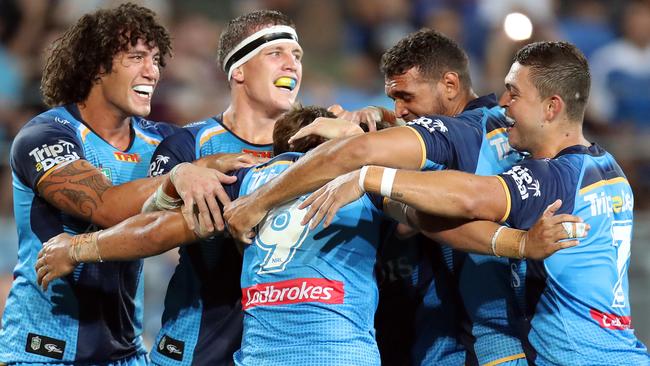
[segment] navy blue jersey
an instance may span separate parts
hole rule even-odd
[[[444,313],[449,315],[446,319],[463,318],[462,324],[458,326],[462,331],[458,337],[467,350],[466,364],[500,364],[510,361],[514,363],[521,362],[525,357],[522,343],[523,335],[521,331],[523,320],[510,281],[510,268],[507,259],[456,251],[444,246],[437,254],[436,262],[445,264],[451,272],[438,270],[438,284],[431,283],[420,313]],[[507,126],[503,109],[497,105],[495,95],[488,95],[472,101],[460,115],[454,117],[438,116],[423,117],[406,124],[416,132],[422,145],[423,154],[421,168],[425,170],[453,169],[483,175],[489,175],[501,173],[522,159],[522,155],[512,149],[508,143]],[[426,365],[442,362],[464,362],[458,351],[450,347],[454,329],[450,323],[441,336],[441,330],[423,321],[418,323],[425,326],[420,332],[414,351],[417,356],[416,362]],[[454,287],[458,291],[464,310],[452,305],[458,297]],[[443,285],[442,281],[454,281]]]
[[[241,292],[240,287],[241,257],[232,239],[221,236],[179,248],[180,259],[168,286],[161,328],[150,356],[154,363],[167,366],[188,365],[226,365],[232,363],[232,355],[240,347],[242,330]],[[236,153],[245,152],[262,156],[271,156],[272,146],[251,144],[239,138],[224,126],[219,117],[188,125],[180,132],[164,140],[156,150],[150,166],[150,174],[154,176],[166,173],[179,163],[190,162],[215,153]]]
[[[313,229],[299,224],[307,211],[296,208],[307,196],[287,202],[270,210],[258,226],[254,243],[245,247],[241,280],[244,315],[244,332],[241,349],[235,354],[236,365],[311,365],[316,366],[381,365],[374,334],[373,318],[377,304],[377,288],[374,272],[381,219],[381,196],[365,195],[338,211],[330,226],[324,228],[322,224]],[[238,181],[227,188],[231,198],[250,193],[280,174],[302,155],[295,153],[286,153],[278,156],[269,162],[254,168],[238,171]]]
[[[97,230],[92,224],[67,214],[46,202],[38,193],[37,186],[41,180],[63,165],[83,158],[102,171],[115,186],[145,176],[152,153],[163,137],[171,134],[176,129],[171,126],[133,117],[131,123],[133,139],[127,150],[120,151],[95,134],[82,120],[76,107],[72,105],[52,109],[32,119],[19,132],[12,147],[10,160],[13,177],[14,212],[19,234],[18,262],[14,270],[14,281],[7,302],[0,333],[0,361],[5,362],[103,362],[114,361],[145,353],[141,340],[142,324],[142,261],[111,262],[79,264],[71,275],[53,281],[47,291],[43,292],[37,284],[34,266],[43,243],[64,231],[72,235]]]
[[[627,271],[630,257],[633,216],[633,194],[624,174],[612,156],[597,145],[567,147],[553,159],[527,160],[499,176],[508,194],[509,202],[506,223],[516,228],[528,229],[551,203],[558,199],[564,201],[558,213],[567,213],[579,216],[591,226],[588,237],[579,239],[578,246],[560,251],[542,261],[513,261],[517,282],[525,272],[525,291],[520,291],[521,297],[525,296],[527,316],[530,320],[529,342],[537,353],[530,358],[538,365],[650,365],[646,347],[636,339],[631,323]]]

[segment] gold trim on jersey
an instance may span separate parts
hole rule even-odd
[[[420,165],[420,170],[425,166],[426,160],[426,146],[422,137],[418,131],[412,127],[410,126],[405,126],[415,133],[420,143],[422,151],[422,157]]]
[[[510,355],[485,364],[482,366],[493,366],[501,364],[506,362],[524,358],[526,357],[524,353],[519,353],[521,354]]]
[[[505,192],[507,205],[505,214],[504,215],[499,222],[505,222],[509,216],[510,215],[511,207],[511,200],[509,188],[505,181],[502,177],[498,176],[495,176],[499,181],[503,187]]]
[[[627,179],[623,177],[617,177],[610,179],[606,180],[602,180],[582,188],[579,190],[579,194],[582,195],[587,192],[594,189],[607,185],[611,185],[619,183],[628,183]]]

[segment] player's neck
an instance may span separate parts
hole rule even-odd
[[[560,130],[556,131],[540,141],[540,145],[535,151],[531,151],[532,156],[537,159],[548,158],[553,158],[564,149],[575,145],[590,146],[591,144],[584,136],[582,132],[582,124],[570,123],[567,128],[560,127]]]
[[[459,95],[458,100],[452,105],[448,115],[455,116],[463,112],[467,105],[472,101],[478,98],[478,96],[471,88],[469,90]]]
[[[91,89],[91,93],[85,101],[77,104],[81,116],[84,122],[98,135],[103,139],[118,149],[123,150],[129,146],[130,142],[130,116],[125,115],[125,113],[109,103],[106,99],[95,95],[95,91]]]
[[[268,144],[272,143],[273,129],[275,122],[281,115],[269,115],[268,111],[245,104],[241,104],[235,105],[233,102],[223,114],[224,123],[228,129],[244,140],[254,144]]]

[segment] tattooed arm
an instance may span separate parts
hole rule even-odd
[[[162,177],[140,179],[120,185],[114,186],[102,172],[85,160],[80,159],[55,169],[41,178],[37,185],[38,194],[52,205],[65,212],[93,223],[101,227],[110,227],[138,213],[147,197],[151,195],[162,181]]]

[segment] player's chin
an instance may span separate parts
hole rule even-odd
[[[151,107],[150,103],[145,105],[141,105],[133,106],[131,109],[131,113],[129,114],[137,116],[144,117],[148,116],[151,112]]]

